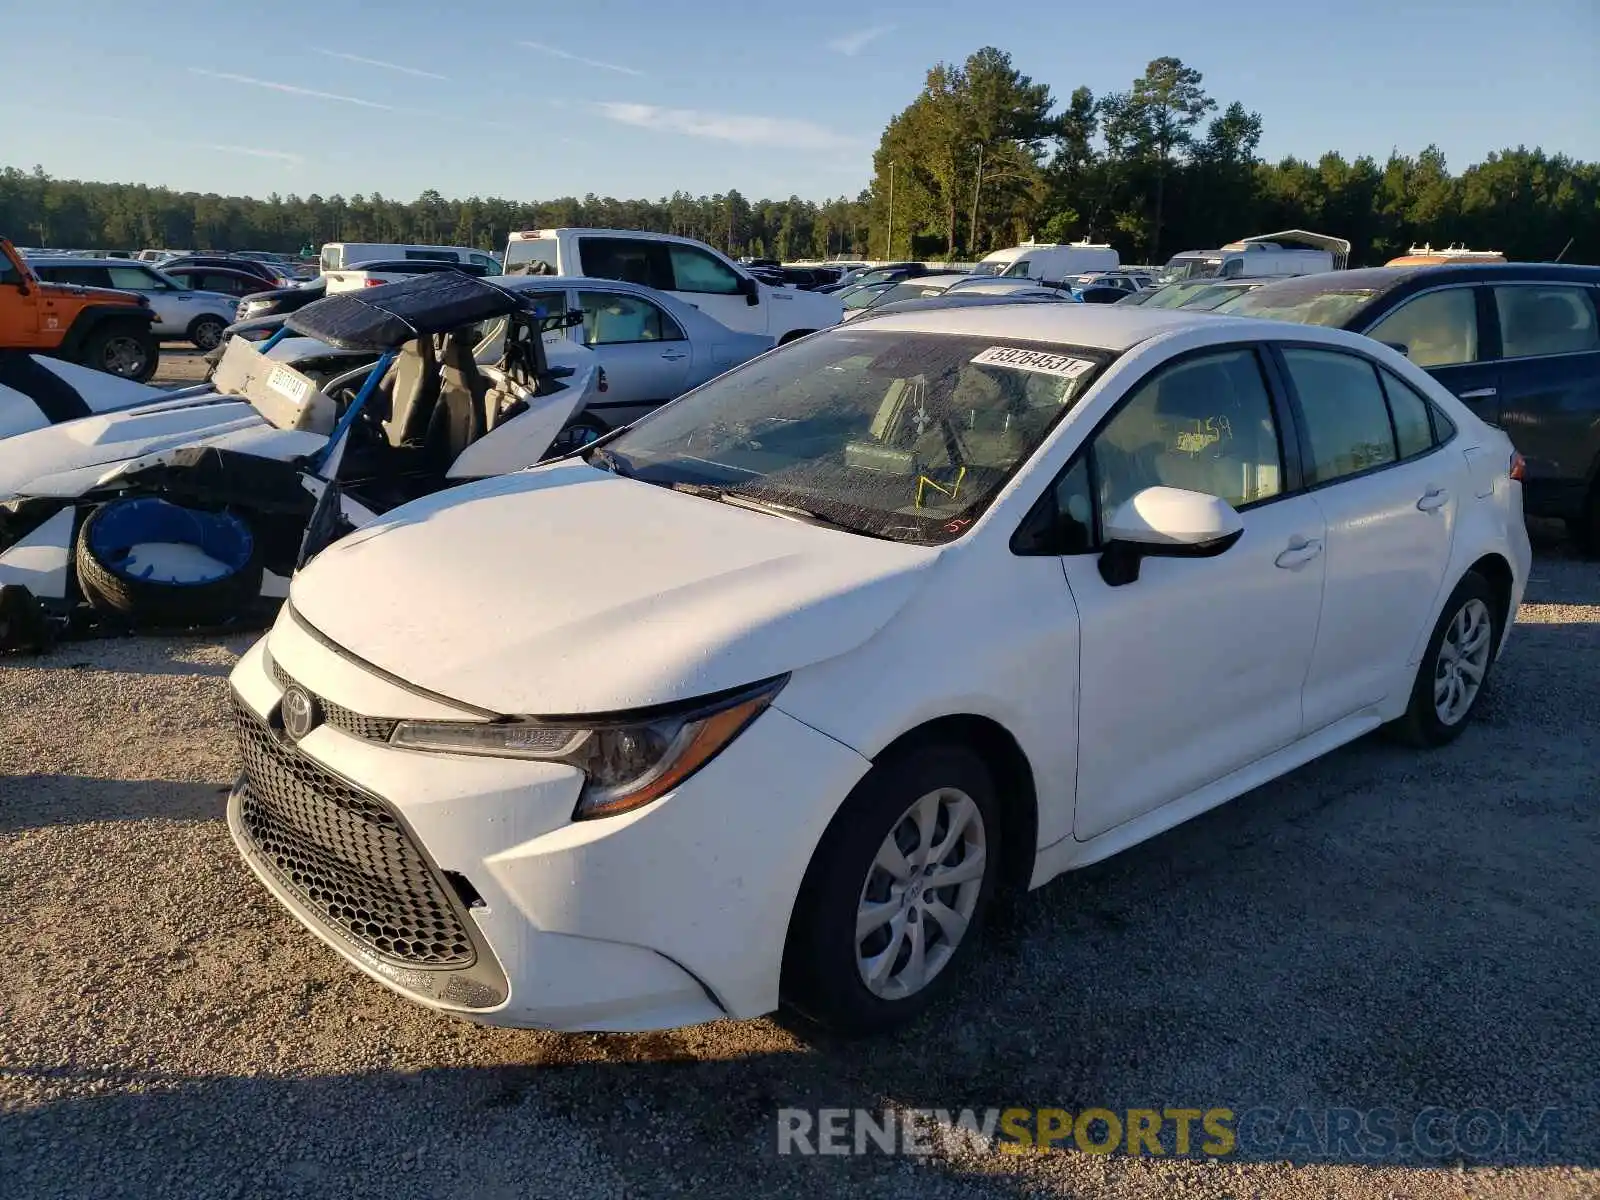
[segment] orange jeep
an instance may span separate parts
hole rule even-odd
[[[22,350],[61,358],[142,383],[154,375],[159,359],[159,342],[150,330],[155,317],[146,298],[134,292],[41,282],[9,241],[0,236],[0,349]]]

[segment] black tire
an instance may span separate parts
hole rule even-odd
[[[1591,487],[1580,514],[1567,521],[1569,534],[1581,553],[1590,558],[1600,558],[1600,480]]]
[[[912,1021],[956,980],[977,945],[999,878],[1001,822],[992,776],[981,757],[964,745],[918,745],[877,763],[852,791],[820,841],[802,882],[789,928],[782,973],[782,993],[786,1002],[816,1024],[847,1037],[880,1033]],[[885,998],[867,987],[857,955],[868,942],[856,940],[858,909],[876,875],[874,860],[888,837],[903,826],[911,806],[937,789],[958,789],[976,806],[983,836],[983,871],[972,912],[947,961],[921,989],[899,998]],[[941,928],[935,919],[922,917],[924,931]],[[947,902],[955,889],[941,889]],[[922,897],[920,885],[910,900]],[[882,925],[886,937],[893,921]],[[907,903],[893,896],[888,902]]]
[[[159,343],[149,329],[129,323],[108,322],[93,330],[85,339],[78,359],[83,365],[141,383],[148,381],[156,372],[159,361]]]
[[[245,615],[259,598],[264,570],[260,536],[252,536],[252,554],[246,565],[235,573],[207,583],[179,585],[131,579],[112,571],[93,551],[93,526],[110,504],[96,507],[82,523],[75,549],[75,567],[80,590],[92,609],[121,617],[136,627],[184,627],[222,624]]]
[[[1389,728],[1403,741],[1422,748],[1439,747],[1456,739],[1470,722],[1488,686],[1503,631],[1504,609],[1501,599],[1487,579],[1475,572],[1467,572],[1446,602],[1420,662],[1406,713]],[[1435,698],[1435,689],[1441,678],[1441,653],[1452,626],[1468,606],[1480,602],[1487,610],[1489,625],[1489,643],[1488,656],[1482,667],[1482,678],[1462,714],[1453,721],[1442,720]]]
[[[612,430],[603,420],[586,413],[581,413],[566,424],[556,435],[545,452],[544,458],[554,458],[571,453],[594,441]]]
[[[816,331],[808,329],[794,330],[787,333],[781,338],[777,344],[781,346],[786,345],[803,337],[807,336]]]
[[[208,352],[216,348],[220,343],[226,324],[222,319],[213,315],[204,315],[197,318],[191,323],[186,332],[187,339],[202,351]]]

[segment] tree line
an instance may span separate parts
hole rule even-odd
[[[1178,250],[1213,247],[1250,234],[1301,227],[1350,239],[1352,264],[1379,263],[1422,241],[1500,250],[1512,259],[1600,262],[1600,165],[1519,145],[1452,174],[1438,148],[1350,160],[1333,150],[1316,160],[1261,161],[1262,117],[1235,100],[1223,106],[1206,92],[1202,74],[1175,57],[1155,59],[1127,90],[1099,96],[1079,86],[1061,103],[1048,86],[1020,73],[1004,51],[986,46],[959,64],[935,64],[918,96],[888,123],[873,158],[874,181],[857,196],[825,200],[750,200],[736,191],[696,197],[681,191],[656,201],[587,196],[530,202],[493,197],[446,198],[433,189],[408,202],[373,193],[248,198],[137,185],[55,179],[40,169],[0,168],[0,232],[19,244],[100,250],[156,247],[293,251],[330,241],[443,243],[499,250],[513,229],[594,226],[669,232],[697,238],[729,252],[786,258],[969,258],[1022,241],[1110,241],[1126,261],[1158,262]]]

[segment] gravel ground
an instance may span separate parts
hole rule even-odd
[[[1511,1197],[1546,1200],[1600,1196],[1600,818],[1600,571],[1543,544],[1521,619],[1476,727],[1451,748],[1424,756],[1369,738],[1127,853],[1035,892],[995,928],[978,977],[911,1032],[875,1044],[836,1045],[787,1020],[725,1022],[662,1034],[581,1036],[485,1029],[426,1013],[357,974],[280,910],[237,859],[220,818],[234,758],[220,713],[227,669],[249,640],[135,639],[70,644],[41,659],[0,661],[0,911],[4,911],[5,999],[0,1008],[0,1176],[7,1197],[212,1196],[813,1196],[846,1192],[872,1196]],[[1424,1107],[1561,1110],[1543,1153],[1367,1163],[1340,1148],[1206,1158],[1002,1154],[944,1141],[932,1156],[786,1157],[776,1154],[776,1110],[782,1106],[917,1109],[1008,1106],[1392,1109],[1408,1120]]]
[[[184,342],[162,344],[156,375],[149,381],[156,386],[187,387],[204,381],[207,368],[203,353]]]

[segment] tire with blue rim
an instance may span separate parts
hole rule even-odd
[[[82,523],[75,551],[76,576],[85,600],[97,611],[118,616],[137,626],[176,627],[222,624],[246,614],[259,598],[263,574],[261,545],[247,521],[234,512],[190,509],[153,496],[113,500],[97,506]],[[151,548],[187,556],[186,563],[205,563],[204,569],[164,570],[140,559],[156,557]]]

